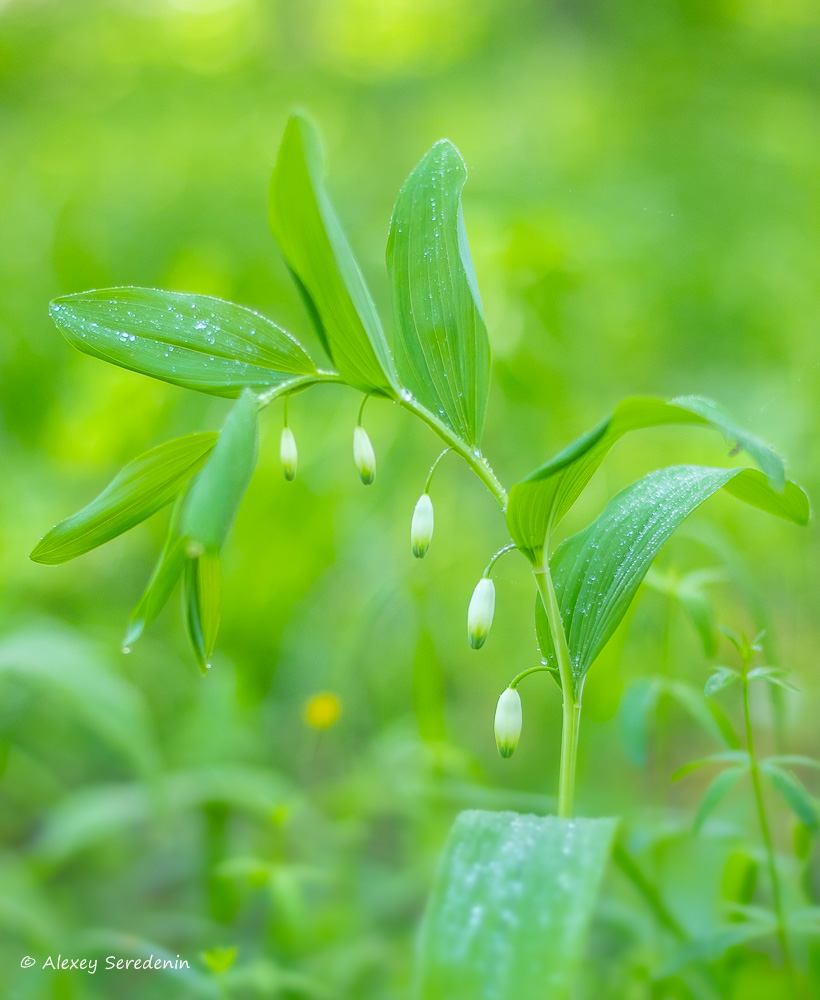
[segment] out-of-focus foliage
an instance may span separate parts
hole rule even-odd
[[[410,988],[415,928],[451,818],[462,807],[546,811],[557,772],[559,709],[556,687],[539,676],[527,681],[524,736],[511,761],[497,758],[491,720],[498,692],[538,656],[525,562],[509,555],[497,565],[494,631],[479,654],[464,642],[466,603],[489,555],[507,540],[493,500],[456,461],[444,461],[433,484],[436,536],[423,562],[409,554],[409,517],[439,446],[427,429],[386,402],[368,402],[368,429],[378,455],[379,479],[363,491],[349,456],[358,397],[341,386],[316,387],[309,410],[293,398],[288,419],[299,444],[299,477],[286,485],[277,459],[281,414],[275,404],[262,415],[259,465],[225,554],[222,645],[206,680],[191,666],[171,608],[126,659],[117,647],[164,535],[163,516],[68,565],[46,569],[27,560],[43,526],[83,506],[135,455],[172,436],[222,424],[229,404],[109,367],[70,350],[47,318],[48,300],[77,290],[130,284],[219,296],[255,308],[298,336],[318,361],[323,353],[266,225],[266,186],[290,107],[307,107],[326,136],[330,191],[383,318],[391,315],[383,258],[393,198],[412,165],[442,135],[458,144],[470,172],[464,208],[494,361],[482,447],[507,485],[600,419],[626,394],[708,394],[788,458],[794,475],[816,498],[820,479],[816,400],[820,397],[817,59],[820,13],[808,0],[586,4],[524,0],[311,0],[298,4],[242,0],[10,0],[0,6],[0,457],[4,474],[0,503],[0,734],[4,771],[0,787],[0,993],[16,998],[214,996],[405,998]],[[701,688],[715,668],[678,601],[648,589],[597,663],[587,698],[578,787],[583,813],[626,816],[628,854],[663,892],[668,921],[650,909],[620,871],[610,874],[585,969],[590,996],[649,997],[659,972],[669,996],[714,996],[709,975],[663,943],[723,928],[728,908],[768,902],[750,801],[735,789],[695,837],[691,818],[712,773],[669,786],[671,772],[716,747],[670,699],[658,701],[645,770],[630,761],[616,713],[625,687],[651,675]],[[708,588],[717,620],[767,625],[767,663],[790,667],[803,695],[752,693],[764,748],[816,751],[818,537],[719,496],[660,558],[668,578],[716,567],[726,578]],[[562,528],[571,534],[631,479],[674,460],[722,465],[730,444],[683,427],[648,432],[614,451]],[[755,942],[718,987],[749,1000],[782,995],[772,938]],[[46,955],[151,955],[189,960],[191,973],[43,971]],[[785,873],[816,903],[820,871],[807,831],[780,809],[775,830]],[[798,961],[820,967],[811,935],[795,935]]]

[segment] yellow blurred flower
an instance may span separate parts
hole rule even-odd
[[[304,708],[304,720],[312,728],[319,730],[326,730],[332,727],[338,720],[341,714],[342,707],[340,699],[331,692],[319,692],[307,701]]]

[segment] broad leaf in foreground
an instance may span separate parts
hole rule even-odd
[[[422,928],[415,1000],[564,1000],[570,996],[617,822],[609,819],[563,819],[504,812],[468,811],[458,817],[447,842]]]
[[[379,318],[361,272],[325,188],[321,147],[315,129],[303,116],[295,115],[288,121],[271,181],[269,195],[269,222],[323,345],[344,380],[363,391],[393,395],[395,379],[393,362]]]
[[[387,259],[394,299],[396,365],[402,382],[426,408],[443,420],[471,447],[479,446],[489,390],[490,350],[483,313],[465,230],[460,196],[466,179],[466,169],[458,151],[449,141],[441,140],[427,153],[401,188],[394,208],[387,248]]]
[[[139,287],[118,287],[63,296],[51,302],[50,315],[67,340],[79,350],[109,363],[177,385],[224,397],[237,397],[244,387],[282,391],[336,378],[335,373],[319,373],[310,357],[296,339],[268,319],[247,308],[209,296],[186,294]]]
[[[92,502],[80,511],[59,523],[36,546],[29,557],[34,561],[47,564],[58,564],[79,556],[123,533],[154,514],[178,495],[192,476],[202,468],[211,452],[217,437],[214,432],[201,432],[174,439],[146,452],[130,462]]]
[[[734,451],[744,450],[763,471],[771,486],[778,491],[783,490],[785,475],[782,460],[765,444],[739,427],[717,404],[705,398],[689,396],[666,401],[647,397],[628,398],[619,403],[611,415],[511,488],[507,512],[508,529],[517,546],[536,566],[541,563],[549,535],[577,499],[614,444],[627,432],[669,424],[692,424],[712,427],[734,443]]]
[[[747,503],[803,526],[809,521],[809,505],[805,494],[794,482],[786,482],[781,494],[770,487],[763,473],[752,469],[725,469],[696,466],[674,466],[653,472],[621,491],[589,527],[565,540],[550,557],[550,566],[568,644],[576,688],[621,621],[658,551],[691,512],[721,488]],[[536,622],[542,654],[551,666],[556,662],[546,615],[539,600],[536,605]]]

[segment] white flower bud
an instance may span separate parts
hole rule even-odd
[[[469,604],[467,619],[468,637],[471,647],[477,650],[483,646],[492,624],[495,602],[495,589],[492,580],[485,576],[478,583],[475,588]]]
[[[417,502],[414,509],[411,525],[411,545],[413,555],[418,558],[423,558],[429,548],[434,528],[434,509],[429,495],[424,492]]]
[[[520,697],[517,690],[509,687],[502,692],[498,700],[494,722],[494,732],[499,754],[504,758],[511,757],[518,744],[522,727],[522,706]]]
[[[354,429],[353,444],[353,451],[354,461],[363,485],[369,485],[374,482],[376,471],[376,463],[375,454],[369,437],[363,427],[358,426]]]
[[[297,448],[294,436],[289,427],[284,427],[282,431],[280,443],[280,457],[283,468],[285,479],[289,481],[293,481],[296,475],[298,455]]]

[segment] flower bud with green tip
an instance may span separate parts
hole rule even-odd
[[[298,457],[298,453],[294,435],[290,428],[286,426],[282,431],[280,443],[280,457],[283,469],[284,476],[287,481],[294,481],[296,474]]]
[[[411,525],[411,546],[413,555],[417,558],[423,558],[429,548],[434,528],[434,510],[429,494],[425,492],[419,499],[414,509]]]
[[[478,649],[483,646],[492,624],[495,604],[495,589],[492,580],[488,577],[483,577],[478,583],[475,588],[469,604],[467,620],[468,638],[472,649]]]
[[[510,758],[518,745],[522,727],[522,706],[520,696],[516,689],[509,687],[502,692],[498,700],[494,722],[494,730],[497,747],[500,755],[504,758]]]
[[[364,428],[360,425],[354,429],[353,444],[353,455],[355,464],[361,480],[364,485],[369,485],[374,482],[376,471],[376,459],[372,444]]]

